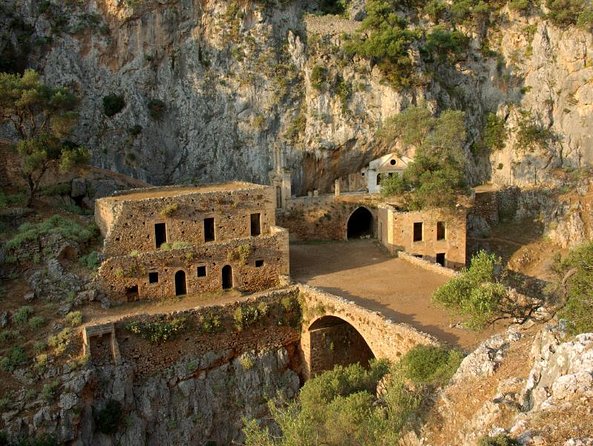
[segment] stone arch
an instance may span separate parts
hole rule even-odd
[[[187,294],[187,286],[186,275],[185,271],[181,270],[180,270],[175,273],[175,295],[178,296]]]
[[[372,212],[367,208],[363,206],[360,206],[351,213],[347,221],[347,239],[369,238],[374,236],[374,217]]]
[[[311,323],[306,331],[308,344],[304,349],[309,351],[304,351],[308,364],[308,376],[313,376],[324,371],[333,369],[337,365],[345,366],[359,362],[363,367],[367,367],[369,362],[376,357],[369,345],[361,333],[348,321],[339,317],[331,315],[326,315],[318,318]]]

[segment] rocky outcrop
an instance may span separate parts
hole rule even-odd
[[[310,16],[317,2],[176,2],[100,0],[81,4],[50,1],[41,6],[20,0],[13,0],[20,22],[10,22],[3,44],[25,27],[31,29],[30,62],[41,69],[48,83],[71,85],[82,93],[81,112],[75,139],[93,150],[93,164],[129,174],[154,184],[219,181],[236,178],[267,183],[275,148],[282,150],[293,173],[295,192],[328,191],[336,178],[357,171],[373,157],[390,149],[375,142],[375,133],[385,119],[411,104],[426,103],[431,109],[458,108],[465,109],[471,141],[478,138],[486,113],[497,113],[511,130],[518,130],[525,115],[559,138],[536,150],[517,146],[513,135],[504,148],[490,155],[471,154],[468,145],[469,178],[475,183],[490,179],[499,184],[534,185],[559,183],[553,171],[590,165],[593,160],[590,111],[593,91],[588,81],[592,73],[593,42],[591,34],[572,28],[560,30],[538,16],[521,17],[503,8],[484,41],[481,33],[466,29],[473,40],[465,60],[454,66],[440,66],[432,77],[420,61],[418,71],[426,70],[427,83],[399,91],[386,84],[378,68],[363,59],[345,59],[341,32],[353,33],[364,16],[364,1],[352,1],[349,19],[333,16]],[[104,111],[103,99],[118,96],[123,99],[123,107]],[[321,82],[312,75],[316,67],[325,68],[326,82]],[[486,45],[490,51],[479,51],[479,45]]]
[[[485,342],[465,358],[459,369],[441,395],[436,405],[437,420],[445,433],[440,438],[432,429],[430,422],[424,432],[424,438],[417,437],[414,444],[444,444],[475,445],[482,436],[508,436],[515,439],[522,445],[536,445],[553,444],[563,445],[586,444],[593,436],[590,421],[593,398],[593,334],[582,334],[570,339],[558,324],[543,327],[535,336],[512,329],[505,335],[498,335]],[[459,404],[468,406],[463,409]]]
[[[51,405],[41,400],[27,406],[32,416],[17,417],[18,410],[4,412],[3,419],[7,432],[15,437],[46,432],[52,433],[59,441],[77,445],[100,445],[105,446],[118,444],[135,445],[192,444],[229,444],[242,439],[242,418],[264,419],[268,413],[267,400],[276,397],[293,398],[299,388],[299,376],[288,368],[289,356],[285,347],[274,350],[248,352],[234,358],[230,351],[211,352],[199,357],[185,359],[165,370],[158,371],[146,379],[137,380],[132,364],[95,366],[89,365],[81,370],[68,372],[58,376],[60,392],[58,399]],[[15,406],[23,406],[20,401],[21,396],[14,402]],[[105,420],[113,420],[109,425]]]

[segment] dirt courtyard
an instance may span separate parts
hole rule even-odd
[[[449,326],[460,321],[430,301],[433,291],[449,279],[445,276],[428,271],[402,260],[388,255],[374,240],[362,240],[358,241],[290,244],[291,279],[304,283],[351,300],[365,307],[379,312],[397,322],[405,322],[452,345],[467,349],[474,347],[482,340],[491,335],[495,330],[484,331],[479,333]]]

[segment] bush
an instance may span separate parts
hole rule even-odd
[[[103,100],[103,111],[106,116],[111,117],[118,113],[125,107],[126,103],[124,97],[119,95],[111,94],[104,97]]]
[[[367,15],[361,24],[360,31],[347,41],[344,47],[347,54],[363,57],[371,60],[379,67],[387,81],[395,88],[408,87],[414,83],[414,71],[410,51],[412,44],[418,41],[420,37],[420,32],[407,29],[407,21],[397,15],[397,6],[393,3],[383,0],[369,0],[366,5]]]
[[[485,146],[490,150],[498,150],[504,148],[508,133],[506,129],[504,119],[493,113],[489,113],[486,117],[486,124],[484,129],[483,140]]]
[[[81,265],[90,270],[94,271],[98,270],[98,269],[101,264],[100,256],[97,251],[92,251],[86,255],[80,257],[79,261]]]
[[[177,203],[173,203],[163,207],[159,212],[159,215],[164,218],[166,217],[170,217],[178,210],[179,206]]]
[[[518,152],[533,152],[537,149],[547,152],[552,145],[560,141],[560,136],[550,128],[546,128],[541,122],[529,112],[525,111],[521,111],[516,132],[516,141]]]
[[[525,13],[529,11],[532,6],[532,4],[531,0],[510,0],[508,4],[510,10],[513,11],[521,13]]]
[[[60,386],[60,381],[56,380],[44,385],[41,392],[41,396],[45,401],[50,402],[55,399],[58,390]]]
[[[29,318],[33,313],[33,308],[29,306],[24,306],[19,308],[13,313],[12,318],[13,322],[18,325],[24,325],[29,319]]]
[[[441,347],[420,345],[414,348],[407,353],[398,365],[405,377],[417,384],[431,384],[441,386],[446,384],[453,375],[459,366],[463,357],[462,353],[456,350],[451,350]]]
[[[547,17],[554,25],[562,27],[577,24],[580,15],[587,12],[588,8],[590,11],[590,6],[586,0],[546,0],[546,6],[549,10]]]
[[[327,78],[328,72],[327,68],[321,65],[315,65],[312,70],[310,79],[312,87],[319,91],[325,91],[327,87]]]
[[[200,330],[204,333],[212,334],[213,333],[218,333],[224,330],[220,317],[218,315],[210,314],[205,315],[201,316],[199,326]]]
[[[126,329],[135,334],[139,335],[153,344],[157,344],[172,339],[186,328],[186,319],[181,317],[168,320],[160,320],[152,322],[131,322],[126,325]]]
[[[455,63],[463,59],[463,55],[467,50],[469,46],[469,38],[459,31],[455,30],[449,30],[442,26],[435,26],[432,30],[426,37],[426,41],[422,49],[424,58],[429,61],[436,57],[437,61],[441,62]]]
[[[72,327],[76,327],[82,324],[82,313],[79,311],[75,311],[73,312],[69,312],[65,317],[66,323]]]
[[[510,311],[503,306],[508,296],[506,287],[501,283],[501,259],[493,254],[481,251],[472,257],[470,267],[458,276],[437,289],[432,297],[434,301],[468,318],[465,325],[473,329],[480,329],[490,323],[496,318]]]
[[[46,322],[44,318],[40,316],[35,316],[31,318],[30,318],[28,322],[31,329],[36,330],[42,327],[45,323]]]
[[[70,219],[67,219],[59,215],[54,215],[39,223],[25,223],[18,228],[17,234],[7,241],[5,246],[8,251],[15,252],[28,243],[34,243],[39,246],[41,238],[53,235],[58,235],[67,240],[71,240],[80,243],[84,243],[95,237],[96,233],[96,226],[92,226],[84,227]],[[18,253],[21,258],[27,258],[31,256],[23,253]]]
[[[115,400],[111,399],[107,401],[107,402],[104,408],[99,410],[95,413],[95,422],[98,430],[102,433],[107,435],[111,435],[117,432],[124,418],[123,415],[123,409],[121,403]]]
[[[493,437],[488,436],[479,438],[478,446],[520,446],[522,444],[506,435],[500,434]]]
[[[260,312],[256,306],[243,305],[236,308],[233,315],[235,322],[235,326],[239,331],[243,330],[248,327],[255,324],[260,318]]]
[[[48,339],[48,344],[54,351],[55,355],[60,355],[64,353],[70,344],[70,340],[72,335],[72,328],[65,328],[58,333],[58,334],[50,336]]]
[[[563,308],[559,311],[558,316],[568,321],[568,326],[569,332],[573,334],[584,333],[593,331],[593,243],[590,242],[572,250],[566,258],[556,265],[556,269],[559,275],[559,283],[564,295],[566,302]]]
[[[26,353],[22,347],[18,346],[12,346],[9,350],[6,356],[0,357],[0,368],[5,371],[10,372],[14,371],[17,367],[25,364],[28,360]]]

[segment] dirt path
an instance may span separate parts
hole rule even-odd
[[[435,289],[449,280],[444,276],[425,270],[400,259],[391,257],[383,251],[375,241],[362,240],[358,241],[309,244],[292,244],[290,248],[291,258],[291,275],[293,280],[311,285],[354,301],[366,307],[380,312],[397,322],[405,322],[446,342],[467,349],[473,347],[493,333],[494,329],[478,333],[450,326],[460,321],[432,303],[430,298]]]

